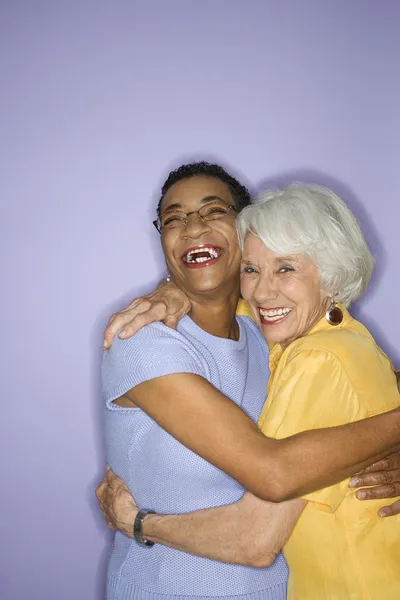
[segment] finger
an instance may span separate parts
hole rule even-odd
[[[385,458],[380,460],[373,464],[360,471],[359,474],[368,473],[377,471],[390,470],[400,468],[400,453],[396,452],[396,453],[390,455]]]
[[[167,315],[165,319],[163,320],[164,324],[173,329],[176,329],[178,323],[189,311],[192,305],[188,303],[185,307],[182,307],[182,305],[179,305],[176,311],[171,314]]]
[[[385,506],[379,509],[378,514],[379,516],[383,518],[392,516],[400,514],[400,500],[397,500],[397,501],[390,505]]]
[[[137,298],[136,298],[126,307],[120,311],[121,313],[128,312],[129,310],[137,308],[142,302],[148,299],[148,296],[142,296]]]
[[[103,480],[105,483],[105,485],[110,486],[114,480],[117,477],[110,467],[109,469],[107,469]]]
[[[128,307],[122,311],[114,314],[110,320],[105,330],[103,347],[107,349],[111,346],[114,339],[118,332],[133,319],[135,315],[148,310],[151,304],[147,299],[141,298],[143,299],[138,299],[138,305]]]
[[[394,470],[376,472],[361,474],[357,475],[352,478],[350,483],[350,487],[378,486],[399,482],[400,482],[400,469],[392,469]]]
[[[395,497],[400,496],[400,482],[369,488],[357,490],[356,497],[360,500],[382,499],[391,498]]]
[[[170,316],[172,317],[168,317],[163,321],[165,325],[172,329],[176,329],[177,325],[180,319],[175,316]]]
[[[110,325],[112,323],[116,316],[116,313],[113,313],[110,317],[107,325]]]
[[[107,490],[111,496],[115,496],[121,488],[126,488],[124,481],[110,469],[106,473],[105,477],[107,488]]]
[[[157,302],[150,307],[146,312],[143,312],[134,317],[129,323],[125,325],[121,332],[120,330],[119,337],[122,339],[126,339],[133,336],[135,334],[143,327],[151,323],[158,321],[163,321],[166,317],[167,308],[163,302]]]
[[[104,478],[103,480],[97,487],[95,491],[96,497],[97,497],[100,502],[101,500],[103,495],[106,484],[104,482]]]

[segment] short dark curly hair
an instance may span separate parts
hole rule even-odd
[[[238,180],[233,177],[219,165],[202,161],[183,165],[176,169],[170,172],[161,190],[161,196],[157,208],[157,215],[160,216],[162,202],[168,190],[177,182],[195,176],[205,176],[217,178],[228,186],[236,205],[238,213],[245,207],[251,204],[251,197],[247,188],[241,184]]]

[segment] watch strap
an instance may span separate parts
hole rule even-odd
[[[137,543],[148,547],[152,547],[155,543],[148,540],[143,539],[142,529],[143,527],[143,520],[147,514],[156,514],[155,511],[148,509],[139,510],[135,518],[133,529],[134,538]]]

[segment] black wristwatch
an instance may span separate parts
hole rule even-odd
[[[136,515],[133,528],[133,532],[134,538],[137,543],[148,547],[152,547],[155,543],[148,540],[143,539],[142,530],[144,517],[148,514],[157,514],[153,511],[148,509],[141,509]]]

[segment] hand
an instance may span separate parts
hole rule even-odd
[[[400,496],[400,451],[381,460],[365,469],[351,478],[350,483],[350,487],[354,487],[373,486],[366,489],[359,489],[356,493],[358,500],[381,499],[385,499]],[[400,500],[396,500],[393,504],[384,506],[379,509],[378,514],[381,518],[400,514]]]
[[[138,508],[129,490],[121,479],[113,473],[113,471],[109,468],[106,473],[105,477],[96,490],[96,495],[99,501],[101,509],[109,527],[113,531],[118,530],[130,537],[133,537],[133,526],[136,515],[138,512]]]
[[[115,336],[119,332],[120,339],[125,339],[131,337],[140,329],[144,326],[155,321],[163,321],[165,325],[175,329],[178,322],[184,315],[188,313],[191,307],[191,303],[185,293],[180,290],[174,283],[170,282],[163,285],[149,295],[138,298],[132,301],[126,308],[111,316],[104,334],[104,340],[103,349],[110,349]]]

